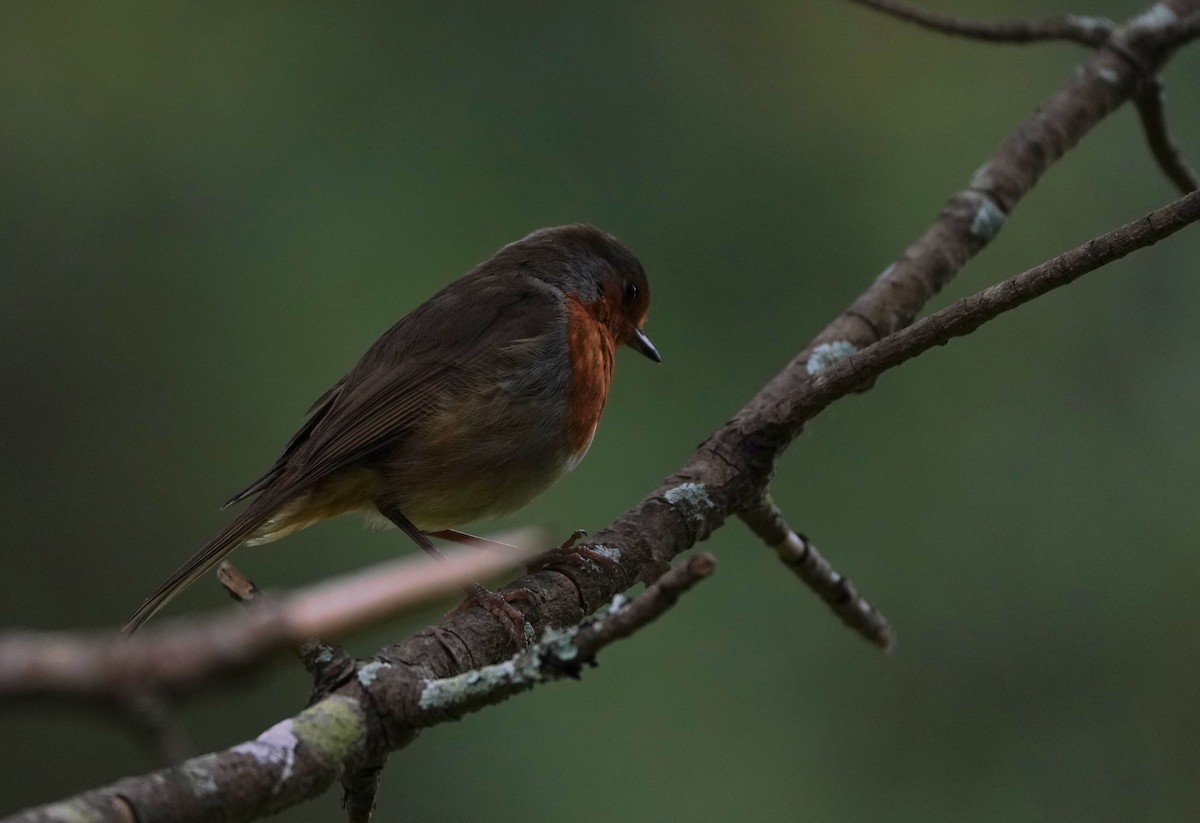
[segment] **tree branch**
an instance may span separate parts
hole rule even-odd
[[[609,605],[577,626],[564,631],[548,630],[541,641],[507,661],[444,678],[424,681],[418,704],[418,711],[411,719],[415,726],[424,727],[459,719],[467,714],[504,701],[539,684],[565,678],[578,679],[583,666],[593,664],[595,656],[605,647],[632,634],[657,619],[675,604],[681,595],[715,571],[715,558],[709,553],[701,553],[668,571],[631,601],[618,594]]]
[[[313,685],[307,705],[312,705],[351,675],[357,664],[357,660],[339,645],[314,637],[304,640],[294,647],[294,652],[312,679]],[[255,604],[278,608],[272,599],[267,596],[232,563],[227,560],[221,563],[217,570],[217,579],[234,599],[245,605]]]
[[[1135,103],[1144,132],[1153,156],[1165,175],[1173,182],[1180,192],[1185,194],[1200,188],[1200,180],[1185,159],[1170,134],[1165,115],[1165,96],[1162,78],[1151,76],[1144,91],[1135,98]]]
[[[994,43],[1026,43],[1044,41],[1069,41],[1091,47],[1097,47],[1105,43],[1114,28],[1114,22],[1104,18],[1069,15],[1038,20],[1000,22],[973,20],[929,11],[900,0],[849,0],[856,3],[918,26],[948,34]]]
[[[806,537],[793,531],[768,493],[756,503],[741,511],[739,516],[756,535],[777,552],[781,561],[832,609],[845,625],[885,651],[890,651],[894,644],[894,635],[886,617],[860,595],[850,580],[837,572]]]
[[[859,352],[850,354],[817,373],[777,410],[788,426],[801,426],[837,399],[850,393],[863,383],[953,338],[967,335],[994,318],[1140,249],[1166,238],[1200,219],[1200,192],[1194,192],[1168,205],[1072,249],[1023,273],[956,302]]]
[[[849,0],[903,20],[939,32],[995,43],[1024,43],[1053,40],[1068,40],[1092,47],[1110,46],[1127,58],[1140,70],[1144,68],[1137,57],[1112,40],[1114,24],[1108,19],[1068,15],[1042,20],[1006,22],[977,21],[932,12],[900,0]],[[1144,78],[1144,88],[1134,99],[1152,156],[1165,174],[1184,195],[1200,186],[1200,182],[1171,138],[1166,122],[1162,80],[1148,72]],[[1200,25],[1200,14],[1169,22],[1174,34],[1170,38],[1176,47],[1196,36],[1196,30]]]
[[[58,632],[11,632],[0,638],[0,699],[59,696],[93,701],[126,700],[130,695],[184,693],[216,678],[257,666],[277,652],[301,645],[315,636],[347,632],[458,591],[464,581],[484,579],[521,566],[539,554],[534,551],[515,552],[509,556],[465,550],[448,554],[444,563],[416,556],[385,563],[312,586],[276,602],[263,602],[244,612],[196,621],[174,621],[129,637],[107,633],[92,636]],[[312,648],[313,666],[323,650]]]
[[[1176,27],[1174,45],[1177,47],[1184,45],[1200,37],[1200,13],[1191,13],[1180,21]]]

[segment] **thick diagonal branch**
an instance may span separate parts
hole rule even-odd
[[[590,664],[603,648],[634,633],[659,617],[672,607],[683,594],[714,571],[716,560],[711,554],[701,553],[670,570],[629,602],[618,595],[610,605],[578,626],[565,630],[549,630],[539,642],[509,660],[446,678],[425,681],[420,695],[418,716],[413,718],[415,725],[435,725],[504,701],[539,684],[568,677],[577,679],[582,666]]]

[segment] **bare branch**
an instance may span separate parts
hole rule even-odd
[[[790,424],[801,425],[838,398],[854,391],[857,386],[953,338],[967,335],[994,318],[1140,249],[1166,238],[1200,219],[1200,192],[1194,192],[1141,218],[1074,248],[1027,271],[961,300],[858,352],[850,354],[815,374],[790,400],[783,413]]]
[[[540,550],[529,548],[524,536],[540,534],[541,530],[520,530],[507,536],[507,542],[525,547],[519,551],[505,554],[464,551],[446,554],[443,562],[428,562],[409,559],[381,565],[305,589],[304,596],[284,601],[288,619],[298,638],[336,635],[380,621],[404,609],[461,591],[463,583],[489,578],[527,563],[541,554]]]
[[[356,659],[337,644],[328,642],[319,638],[309,638],[299,643],[293,650],[314,681],[308,704],[312,705],[352,674],[357,663]],[[266,595],[233,564],[225,559],[217,569],[217,580],[239,603],[274,606],[274,601]]]
[[[894,635],[886,618],[858,593],[851,581],[837,572],[806,537],[795,532],[787,524],[781,512],[767,493],[758,502],[738,514],[755,534],[776,551],[781,561],[824,601],[845,624],[870,642],[887,652],[894,646]]]
[[[1180,150],[1171,137],[1166,120],[1164,88],[1161,77],[1152,77],[1147,83],[1146,89],[1135,98],[1136,107],[1152,154],[1165,175],[1173,182],[1180,192],[1185,194],[1200,188],[1200,179],[1184,158]]]
[[[118,704],[119,709],[143,738],[159,764],[170,765],[182,762],[195,754],[195,746],[181,719],[166,699],[154,694],[145,692],[134,695]]]
[[[243,604],[250,604],[257,601],[261,602],[263,595],[257,585],[243,574],[232,562],[224,561],[219,565],[216,573],[218,582],[222,585],[234,600]]]
[[[0,698],[61,696],[88,699],[106,699],[146,693],[181,693],[218,676],[249,669],[278,652],[303,643],[318,635],[342,633],[380,621],[399,612],[459,591],[463,581],[485,579],[527,563],[539,553],[527,550],[507,556],[466,550],[448,554],[444,563],[416,556],[385,563],[309,587],[276,603],[263,603],[245,612],[198,621],[178,621],[129,637],[106,633],[92,636],[53,632],[12,632],[0,638]]]
[[[932,12],[900,0],[849,0],[913,24],[942,33],[995,43],[1026,43],[1042,41],[1069,41],[1096,48],[1106,42],[1114,28],[1114,22],[1104,18],[1069,15],[1039,20],[1013,21],[980,21]]]

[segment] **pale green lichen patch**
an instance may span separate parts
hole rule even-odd
[[[366,732],[365,718],[358,703],[349,697],[335,695],[326,698],[298,715],[293,722],[293,732],[304,745],[313,749],[329,760],[344,761],[355,751],[365,738]]]
[[[810,375],[816,375],[856,352],[858,348],[852,343],[845,340],[841,340],[820,344],[814,348],[806,363],[806,369]]]
[[[707,517],[707,512],[715,507],[704,484],[691,482],[686,482],[670,489],[663,495],[666,502],[672,506],[688,524],[693,531],[698,531],[704,527]]]
[[[365,720],[357,703],[349,697],[333,696],[325,699],[296,716],[276,724],[253,740],[234,747],[231,752],[250,757],[261,765],[278,768],[279,774],[273,787],[273,793],[278,794],[293,776],[299,747],[303,745],[306,749],[317,753],[325,760],[343,762],[349,758],[366,734]],[[200,785],[199,774],[190,775],[193,786]],[[197,764],[197,771],[204,767]]]
[[[357,678],[360,684],[365,688],[370,687],[376,680],[380,671],[390,667],[390,664],[380,661],[375,661],[362,666],[357,673]]]
[[[38,810],[39,820],[44,820],[50,823],[98,823],[98,821],[111,820],[111,816],[104,813],[93,805],[81,799],[74,799],[43,807]]]
[[[517,666],[518,657],[507,661],[467,672],[453,677],[426,681],[419,699],[419,707],[425,711],[445,710],[468,704],[500,689],[536,683],[539,679],[537,667]]]
[[[1164,3],[1160,2],[1156,4],[1135,19],[1132,24],[1133,26],[1155,28],[1168,26],[1178,21],[1178,15]]]
[[[179,770],[185,777],[193,795],[198,798],[202,798],[218,793],[219,788],[214,776],[213,769],[219,759],[215,756],[207,755],[187,761],[180,765]]]
[[[987,242],[993,239],[999,232],[1003,226],[1006,219],[1004,212],[991,200],[987,198],[981,198],[969,230],[972,235]]]
[[[709,496],[705,485],[700,483],[688,482],[672,488],[667,491],[664,496],[665,500],[673,506],[684,505],[694,508],[712,509],[713,504]]]
[[[1091,16],[1077,15],[1068,15],[1068,17],[1073,23],[1081,28],[1086,29],[1088,34],[1097,37],[1108,33],[1111,28],[1111,22],[1104,18]]]
[[[542,653],[549,653],[559,660],[566,662],[578,658],[578,651],[573,641],[578,632],[577,627],[564,630],[547,629],[540,644]]]
[[[578,659],[579,652],[574,643],[578,626],[562,630],[547,629],[536,646],[504,662],[475,669],[453,677],[425,681],[419,700],[419,708],[424,711],[440,712],[458,710],[478,704],[498,692],[515,693],[560,676],[560,671],[557,667],[544,668],[543,661],[547,656],[563,663]]]

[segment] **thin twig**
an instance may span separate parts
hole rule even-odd
[[[386,753],[373,758],[365,764],[348,772],[342,779],[343,789],[343,807],[347,813],[348,823],[369,823],[374,812],[379,785],[387,757]]]
[[[353,673],[357,660],[338,644],[315,637],[303,640],[294,647],[295,654],[312,678],[313,684],[307,706],[311,705],[340,684]],[[274,605],[274,601],[264,593],[231,562],[225,559],[217,569],[217,579],[233,598],[241,603],[258,607]]]
[[[135,728],[153,754],[156,761],[163,766],[181,763],[195,754],[195,746],[184,724],[168,700],[160,695],[145,691],[115,702],[120,712]]]
[[[1183,194],[1197,190],[1200,186],[1200,179],[1188,163],[1170,134],[1165,114],[1165,94],[1161,77],[1148,78],[1146,87],[1135,99],[1136,108],[1151,152],[1163,172]]]
[[[1023,43],[1052,40],[1068,40],[1093,47],[1109,44],[1116,25],[1109,19],[1070,15],[1040,20],[1004,22],[973,20],[929,11],[900,0],[849,0],[906,21],[939,32],[995,43]],[[1144,78],[1145,88],[1134,99],[1149,146],[1158,165],[1183,195],[1200,187],[1200,179],[1190,167],[1170,135],[1165,116],[1162,79],[1151,74]],[[1174,39],[1178,45],[1200,35],[1200,15],[1194,15],[1174,23]],[[1145,68],[1121,43],[1110,42],[1117,52],[1129,58],[1140,70]]]
[[[1068,15],[1038,20],[1000,21],[973,20],[929,11],[900,0],[850,0],[856,3],[922,27],[948,34],[994,43],[1025,43],[1043,41],[1069,41],[1091,47],[1099,47],[1107,41],[1114,28],[1114,22],[1105,18]]]
[[[700,553],[669,570],[637,596],[628,601],[618,595],[610,605],[578,626],[567,630],[548,630],[540,641],[507,661],[446,678],[425,681],[421,691],[417,716],[412,721],[416,727],[438,724],[504,701],[539,684],[565,678],[578,678],[583,666],[591,664],[603,648],[634,633],[662,615],[678,601],[679,597],[715,570],[716,559],[709,553]]]
[[[850,580],[837,572],[806,537],[792,530],[769,494],[764,494],[757,504],[743,510],[739,516],[756,535],[777,552],[781,561],[832,609],[844,624],[884,651],[890,651],[894,645],[894,635],[886,617],[860,595]]]
[[[252,580],[247,577],[230,561],[224,561],[218,567],[216,574],[218,581],[234,600],[245,605],[257,602],[261,604],[266,597]]]

